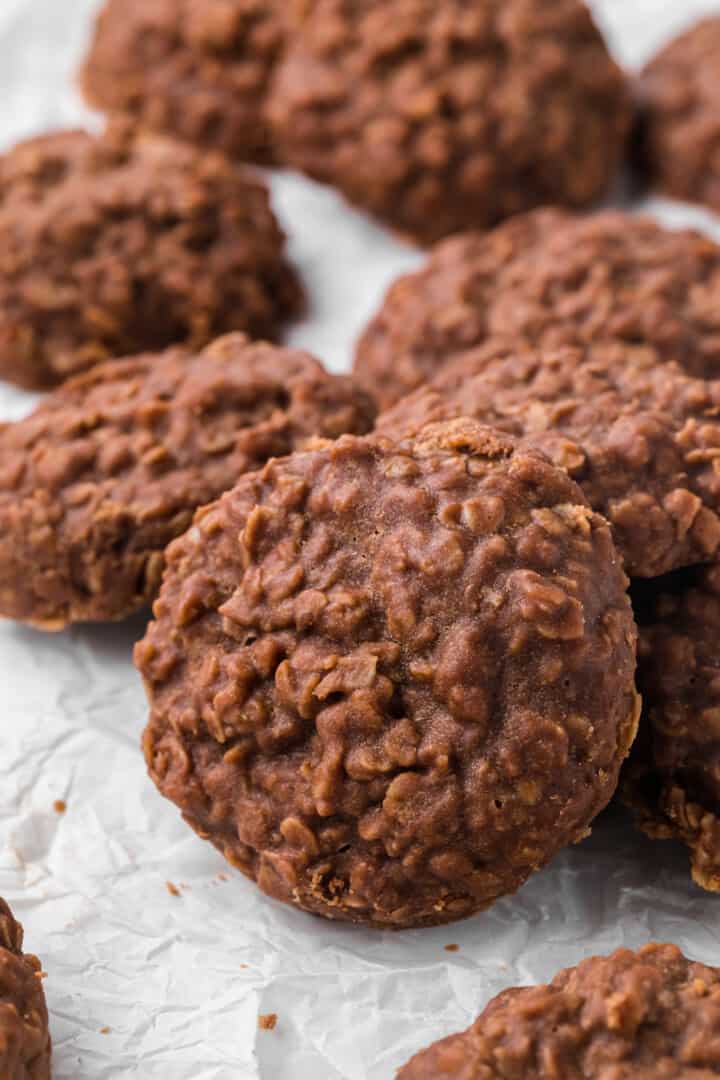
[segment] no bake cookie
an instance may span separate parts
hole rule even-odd
[[[159,586],[165,545],[188,527],[197,508],[233,486],[244,472],[260,467],[270,458],[288,453],[309,437],[367,431],[374,419],[373,403],[347,377],[331,376],[307,354],[249,342],[243,335],[229,335],[198,354],[180,348],[102,365],[54,390],[25,421],[0,425],[0,614],[54,630],[74,621],[122,618],[152,600]]]
[[[77,131],[57,133],[24,142],[0,158],[0,376],[30,387],[47,387],[109,358],[185,343],[198,348],[223,332],[243,331],[255,337],[276,339],[285,321],[297,314],[302,305],[302,290],[284,255],[285,239],[273,215],[264,183],[222,157],[164,139],[135,137],[125,123],[117,123],[102,138]]]
[[[516,889],[563,846],[581,839],[611,796],[636,728],[635,633],[623,572],[606,523],[588,508],[577,485],[547,459],[476,423],[431,424],[415,441],[346,437],[270,463],[198,514],[191,529],[168,548],[165,581],[146,637],[135,649],[152,708],[143,743],[150,774],[162,793],[180,807],[187,822],[269,895],[328,918],[392,928],[440,924],[470,915]]]
[[[23,929],[13,916],[6,902],[0,898],[0,1075],[5,1080],[50,1080],[51,1041],[49,1036],[48,1015],[42,983],[40,961],[33,955],[23,953]]]

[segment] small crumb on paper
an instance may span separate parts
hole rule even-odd
[[[166,881],[166,887],[169,894],[174,897],[180,897],[181,893],[178,887],[171,881]]]
[[[452,943],[444,946],[445,951],[452,952],[459,952],[459,945]]]
[[[100,1030],[100,1034],[104,1035],[108,1035],[111,1031],[111,1028],[108,1026],[103,1026]]]
[[[67,806],[64,800],[59,799],[54,801],[53,808],[57,814],[63,814],[67,811]]]
[[[270,1013],[268,1014],[261,1014],[258,1018],[258,1028],[262,1030],[266,1030],[270,1031],[274,1030],[277,1024],[278,1018],[277,1013]]]

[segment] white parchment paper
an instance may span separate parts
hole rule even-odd
[[[27,945],[45,961],[57,1080],[235,1080],[389,1080],[397,1066],[428,1041],[466,1026],[493,994],[510,985],[543,981],[589,954],[655,939],[675,941],[693,957],[720,965],[720,901],[691,885],[684,850],[672,844],[654,844],[640,837],[617,809],[600,820],[590,841],[562,855],[518,894],[471,921],[438,930],[392,934],[337,927],[268,901],[188,830],[147,779],[138,745],[145,716],[144,696],[130,661],[131,646],[145,628],[140,617],[120,627],[82,627],[53,638],[10,624],[0,624],[0,890],[25,924]],[[313,316],[292,335],[338,371],[348,366],[352,342],[392,278],[421,259],[325,190],[290,175],[273,178],[276,206],[290,234],[292,251],[312,294]],[[52,127],[91,122],[72,85],[72,73],[85,45],[95,0],[0,0],[0,144]],[[668,36],[703,12],[720,10],[719,0],[600,0],[594,5],[616,51],[627,64],[638,64]],[[654,200],[649,207],[670,224],[694,223],[720,236],[720,220],[679,205]],[[0,415],[7,418],[25,414],[33,398],[1,386]],[[279,1019],[274,1031],[258,1030],[258,1015],[275,1012]],[[68,804],[64,815],[53,810],[56,799]]]

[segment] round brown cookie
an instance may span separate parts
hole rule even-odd
[[[0,613],[54,631],[73,621],[122,618],[152,600],[159,586],[165,546],[189,526],[196,509],[232,487],[243,473],[287,453],[317,433],[333,438],[345,432],[365,432],[373,425],[374,405],[348,378],[328,375],[317,361],[306,354],[250,342],[243,335],[229,335],[197,355],[180,348],[102,365],[58,388],[25,420],[0,426]]]
[[[102,138],[77,131],[54,134],[25,142],[0,158],[0,376],[33,388],[58,382],[105,359],[180,343],[201,347],[220,333],[241,329],[255,337],[276,338],[283,322],[302,308],[302,290],[284,255],[285,238],[271,211],[266,187],[242,168],[219,156],[163,139],[134,137],[126,124],[117,124]]]
[[[355,371],[385,406],[391,404],[429,378],[456,353],[489,340],[513,341],[546,348],[611,340],[652,349],[658,360],[675,360],[697,375],[720,374],[720,247],[698,233],[667,231],[649,218],[631,217],[615,210],[584,217],[553,209],[543,209],[510,221],[488,234],[471,233],[451,239],[436,247],[424,269],[397,280],[358,344]]]
[[[413,1058],[398,1074],[398,1080],[501,1080],[708,1080],[720,1076],[720,969],[687,960],[675,945],[649,944],[635,952],[622,948],[608,957],[594,957],[559,973],[549,985],[509,989],[494,998],[470,1028],[433,1045]]]
[[[638,146],[641,167],[649,179],[672,196],[705,204],[720,211],[720,16],[705,19],[667,45],[644,69],[638,84],[639,109]]]
[[[629,126],[630,108],[623,75],[610,56],[585,4],[575,0],[540,4],[535,0],[488,0],[470,5],[464,0],[314,0],[294,0],[298,19],[271,86],[267,107],[280,158],[315,178],[336,185],[348,199],[423,242],[431,242],[463,228],[488,226],[509,215],[546,203],[584,206],[603,194],[621,158]]]
[[[5,1080],[50,1080],[51,1042],[49,1032],[47,1008],[42,983],[41,962],[33,955],[23,953],[23,932],[4,900],[0,899],[0,1075]]]
[[[284,43],[287,0],[151,0],[107,0],[97,19],[93,41],[80,76],[88,102],[106,112],[129,112],[143,128],[172,134],[207,147],[219,149],[238,159],[266,163],[272,160],[271,141],[263,110],[269,80]]]
[[[623,775],[622,793],[625,801],[636,813],[641,828],[652,837],[681,839],[691,850],[693,879],[705,889],[720,892],[720,657],[717,650],[720,633],[720,566],[688,569],[653,582],[634,583],[632,593],[640,630],[638,679],[644,703],[640,739]]]
[[[430,427],[414,442],[348,437],[269,464],[198,515],[192,528],[169,548],[167,574],[146,636],[135,651],[152,706],[144,744],[151,777],[195,829],[270,895],[326,917],[391,928],[440,924],[471,915],[516,889],[564,845],[580,840],[610,797],[636,730],[635,634],[624,575],[606,523],[588,508],[577,485],[539,454],[517,450],[511,440],[469,421]]]
[[[489,345],[459,356],[430,382],[380,416],[377,430],[394,439],[419,431],[427,423],[467,416],[523,439],[523,445],[544,452],[580,485],[593,508],[608,519],[630,576],[653,577],[679,567],[712,560],[720,549],[720,474],[716,466],[720,452],[720,381],[695,379],[673,364],[657,365],[654,350],[611,346],[542,352],[535,350],[510,351],[502,345]]]

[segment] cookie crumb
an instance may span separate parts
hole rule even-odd
[[[444,947],[445,951],[453,953],[459,951],[459,945],[453,943],[451,944],[446,944]]]
[[[258,1018],[258,1028],[262,1030],[266,1030],[270,1031],[274,1030],[277,1024],[278,1018],[276,1013],[270,1013],[268,1014],[261,1014]]]
[[[61,815],[65,813],[67,809],[67,806],[64,800],[58,799],[53,802],[53,808],[55,812]]]
[[[104,1026],[100,1029],[99,1033],[103,1035],[107,1035],[111,1032],[111,1028],[108,1026]]]
[[[178,887],[171,881],[166,882],[166,887],[169,894],[174,897],[180,897],[181,893]]]

